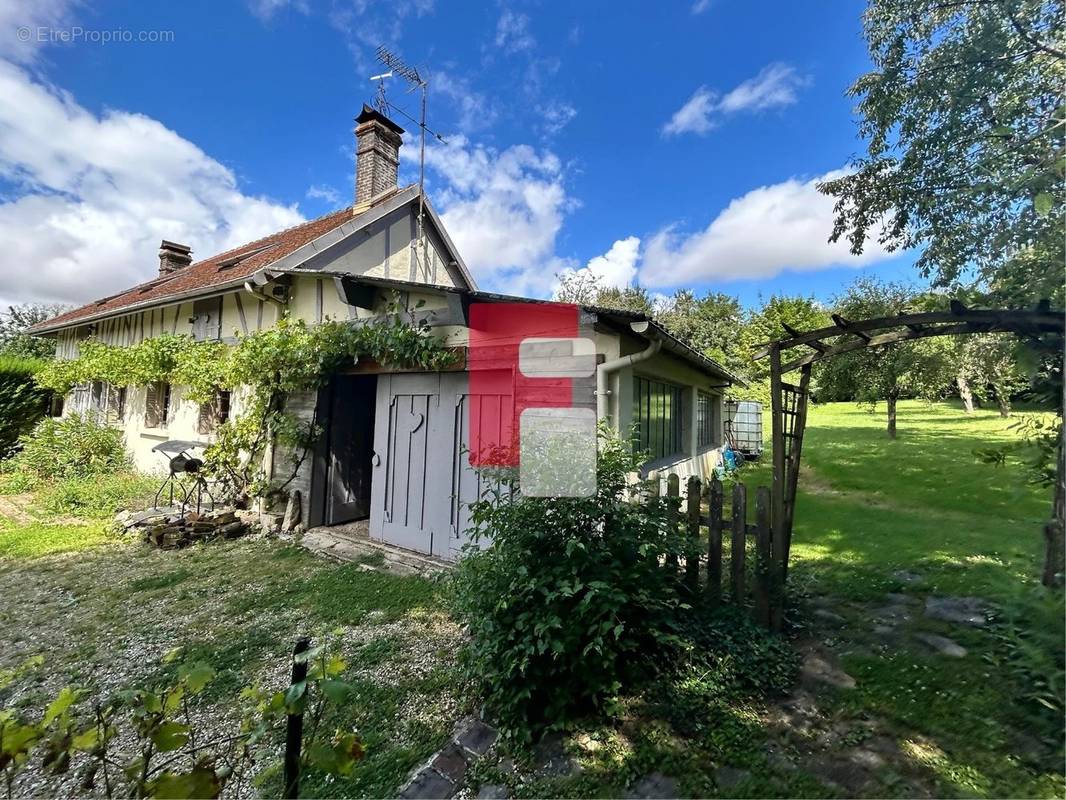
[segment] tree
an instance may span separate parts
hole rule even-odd
[[[867,139],[867,155],[855,161],[851,172],[819,187],[837,199],[832,241],[845,237],[856,254],[862,251],[869,234],[890,248],[923,248],[916,265],[940,287],[975,279],[1029,304],[1046,291],[1062,290],[1064,270],[1064,153],[1062,88],[1064,55],[1062,44],[1063,8],[1061,0],[960,0],[954,3],[925,0],[872,0],[863,21],[874,69],[857,80],[848,92],[859,100],[860,134]]]
[[[890,438],[897,438],[897,403],[902,397],[917,396],[932,399],[942,396],[945,385],[951,381],[947,342],[935,339],[925,339],[886,346],[865,348],[838,355],[824,361],[819,385],[823,387],[826,395],[840,399],[852,399],[871,404],[884,400],[887,406],[887,433]],[[846,319],[857,320],[895,315],[905,308],[912,307],[918,299],[917,294],[905,284],[884,282],[871,277],[861,277],[849,286],[843,295],[834,300],[837,314]]]
[[[1000,333],[961,336],[951,349],[951,354],[956,367],[956,381],[967,412],[972,412],[972,395],[983,402],[995,398],[1002,417],[1010,416],[1012,396],[1030,386],[1030,377],[1028,371],[1022,367],[1026,360],[1022,345],[1016,336]],[[971,395],[969,404],[966,395]]]
[[[24,358],[52,358],[55,352],[55,339],[32,336],[25,332],[31,326],[69,310],[70,306],[59,304],[34,303],[8,306],[7,313],[0,313],[0,354]]]
[[[731,371],[746,371],[740,349],[740,336],[744,323],[743,311],[737,298],[723,293],[709,292],[699,299],[691,290],[680,289],[658,309],[657,318],[671,333],[689,343],[693,348],[717,361]]]

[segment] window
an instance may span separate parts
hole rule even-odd
[[[680,387],[658,381],[635,377],[633,405],[638,449],[650,452],[651,461],[682,452],[682,391]]]
[[[108,384],[107,392],[106,411],[106,419],[109,424],[121,424],[124,418],[127,392],[126,387],[118,387]]]
[[[90,384],[88,406],[87,410],[90,415],[97,420],[109,424],[116,424],[121,423],[124,415],[125,408],[126,388],[116,386],[104,381],[95,381]]]
[[[717,398],[709,394],[699,392],[697,396],[697,446],[701,448],[718,444],[718,429]]]
[[[230,408],[230,391],[220,390],[212,402],[199,404],[198,433],[204,435],[213,433],[217,427],[228,419]]]
[[[146,400],[145,425],[149,428],[161,428],[167,425],[169,414],[169,407],[171,399],[171,387],[168,383],[156,382],[147,386]]]
[[[222,309],[222,296],[203,300],[198,300],[193,303],[192,335],[195,340],[218,340],[221,335]]]

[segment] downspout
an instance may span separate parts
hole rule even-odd
[[[602,420],[608,416],[609,384],[609,375],[617,370],[634,365],[649,359],[659,353],[662,347],[662,341],[656,334],[645,349],[639,352],[605,362],[597,366],[596,385],[597,419]],[[646,334],[650,331],[654,336],[655,332],[648,321],[632,322],[630,326],[635,333]]]

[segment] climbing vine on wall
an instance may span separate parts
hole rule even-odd
[[[336,371],[367,357],[384,366],[432,371],[448,367],[457,356],[432,334],[425,322],[415,322],[394,303],[385,316],[359,326],[331,320],[315,325],[285,316],[273,328],[238,338],[235,344],[213,341],[196,341],[185,335],[164,334],[127,347],[112,346],[91,338],[80,343],[78,359],[50,362],[35,378],[40,385],[64,394],[77,384],[99,380],[118,386],[143,386],[157,381],[183,386],[185,398],[198,403],[211,403],[221,389],[240,392],[240,410],[218,428],[216,438],[204,456],[213,474],[236,496],[261,496],[283,488],[291,481],[318,433],[314,421],[302,422],[284,410],[287,394],[318,389]],[[266,446],[274,439],[292,449],[292,472],[288,480],[272,485],[262,466]]]

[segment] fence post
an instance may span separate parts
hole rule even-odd
[[[717,605],[721,600],[722,538],[723,518],[723,486],[717,477],[712,477],[710,484],[708,522],[709,536],[708,553],[707,584],[706,589],[708,598],[711,603]]]
[[[747,526],[746,521],[746,486],[742,483],[738,482],[734,484],[732,495],[732,533],[730,558],[731,562],[732,600],[738,607],[742,605],[745,597],[745,559]]]
[[[284,760],[284,800],[294,800],[299,794],[300,767],[303,727],[303,717],[302,713],[287,715]],[[307,664],[305,660],[295,658],[306,652],[310,646],[310,640],[302,636],[296,643],[293,652],[293,659],[291,675],[291,685],[305,681],[307,674]]]
[[[759,624],[769,628],[771,620],[771,577],[773,570],[771,560],[771,542],[770,509],[771,500],[770,489],[764,486],[758,486],[756,497],[756,558],[755,581],[755,620]]]
[[[694,596],[699,592],[699,537],[701,498],[701,482],[697,476],[690,476],[687,483],[687,499],[686,580],[689,591]]]
[[[678,533],[680,482],[679,477],[675,474],[670,474],[667,479],[667,500],[668,504],[667,513],[669,537],[676,543]],[[666,564],[668,569],[676,576],[678,569],[678,560],[676,551],[672,548],[667,551]]]

